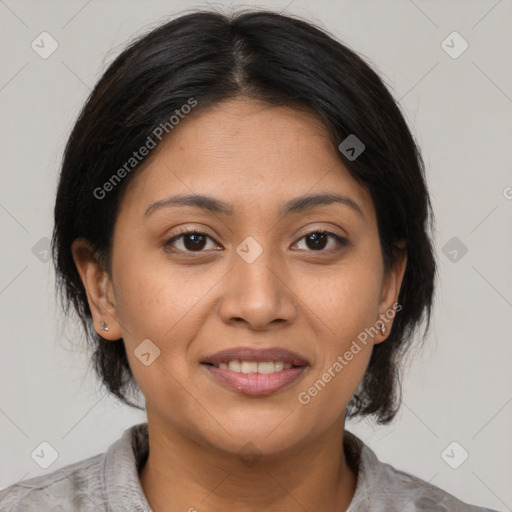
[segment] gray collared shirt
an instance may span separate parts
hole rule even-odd
[[[0,512],[29,512],[72,511],[95,512],[103,511],[114,512],[152,512],[142,490],[139,478],[139,472],[149,453],[147,422],[128,428],[119,440],[112,444],[106,452],[66,466],[49,474],[21,481],[0,491]],[[488,509],[466,504],[444,491],[422,480],[379,461],[374,452],[357,437],[345,430],[344,442],[347,455],[359,470],[355,495],[347,512],[435,512],[496,512]]]

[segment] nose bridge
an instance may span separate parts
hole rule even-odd
[[[283,273],[284,266],[272,249],[265,247],[251,237],[247,237],[236,249],[233,255],[233,267],[227,278],[225,291],[220,311],[224,321],[243,320],[255,328],[262,328],[276,320],[291,320],[295,313],[295,303],[291,290],[285,285],[286,277]]]

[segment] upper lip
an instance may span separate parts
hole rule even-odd
[[[258,362],[279,361],[292,364],[294,366],[304,366],[308,365],[308,361],[298,354],[292,351],[280,347],[260,348],[244,347],[242,346],[220,351],[205,358],[200,362],[205,363],[213,364],[228,363],[229,361],[236,360]]]

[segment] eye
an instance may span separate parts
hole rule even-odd
[[[348,240],[334,233],[323,230],[316,230],[308,233],[299,239],[298,245],[304,239],[306,246],[306,250],[318,252],[333,252],[341,246],[348,246]],[[203,249],[208,249],[207,245],[209,240],[215,242],[210,236],[203,232],[198,231],[194,229],[185,229],[183,232],[169,239],[165,245],[170,246],[182,252],[204,252]],[[329,239],[334,241],[331,246],[326,248],[329,244]],[[213,248],[218,247],[213,244]]]
[[[166,242],[165,246],[172,246],[183,252],[203,252],[208,240],[214,241],[213,239],[205,233],[192,229],[186,229],[180,234],[173,237]],[[175,247],[180,245],[182,247]],[[177,245],[176,242],[180,242]]]
[[[304,240],[306,245],[306,250],[330,252],[337,249],[340,246],[347,246],[348,242],[346,239],[334,233],[323,230],[316,230],[308,233],[301,238],[298,243],[299,244],[301,240]],[[335,242],[330,247],[326,248],[329,238]]]

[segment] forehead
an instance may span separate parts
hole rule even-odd
[[[234,205],[235,210],[248,208],[256,203],[264,208],[287,202],[292,198],[310,193],[336,193],[348,196],[361,206],[361,210],[373,212],[373,206],[369,192],[350,175],[336,151],[323,124],[314,113],[290,107],[275,106],[255,100],[234,98],[197,111],[181,120],[155,150],[148,161],[129,184],[125,195],[129,197],[128,203],[140,210],[172,193],[213,195]]]

